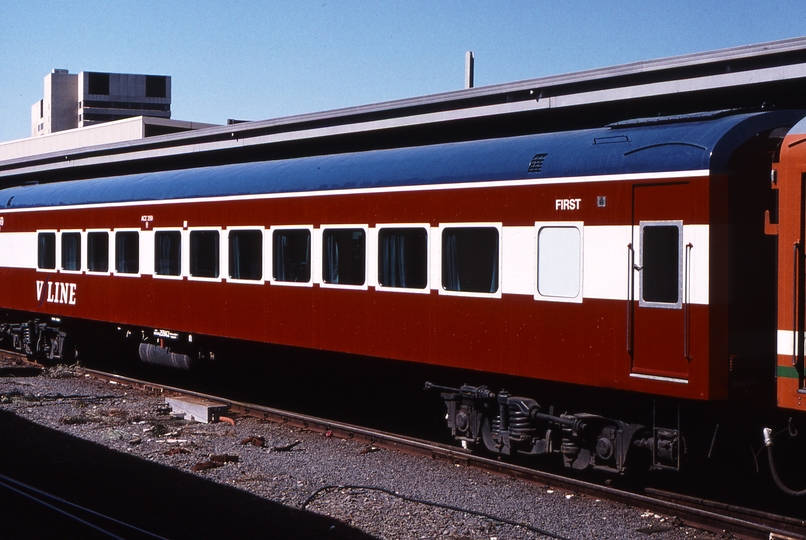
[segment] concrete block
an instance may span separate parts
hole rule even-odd
[[[165,399],[174,412],[183,413],[185,419],[205,423],[216,422],[220,416],[226,414],[228,410],[228,406],[222,403],[196,397],[189,396],[187,397],[169,397]]]

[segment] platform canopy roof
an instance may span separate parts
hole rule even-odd
[[[30,182],[46,182],[204,166],[239,163],[532,134],[594,128],[631,119],[730,109],[806,109],[806,37],[785,40],[605,68],[310,114],[230,125],[111,144],[104,144],[0,162],[0,187]]]

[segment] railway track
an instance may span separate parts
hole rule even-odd
[[[673,516],[685,524],[718,533],[726,532],[739,538],[760,539],[806,539],[806,521],[654,489],[647,489],[641,494],[541,471],[473,454],[460,448],[402,436],[390,433],[249,403],[240,402],[206,394],[86,368],[81,369],[86,375],[118,384],[134,387],[168,396],[191,396],[221,403],[227,406],[226,421],[249,416],[272,422],[285,424],[334,437],[357,440],[373,445],[459,464],[530,482],[547,485],[557,489],[621,503],[660,514]]]
[[[154,540],[169,540],[136,526],[80,505],[70,500],[43,491],[4,475],[0,474],[0,487],[5,493],[4,504],[16,508],[23,508],[34,519],[43,520],[43,515],[48,512],[46,527],[58,529],[62,538],[81,538],[87,540],[99,539]],[[9,525],[4,523],[5,528]]]

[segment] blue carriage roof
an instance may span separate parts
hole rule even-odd
[[[736,148],[751,137],[766,130],[792,125],[805,115],[801,110],[734,114],[726,111],[681,117],[623,122],[602,128],[466,142],[229,165],[23,186],[0,190],[0,206],[8,209],[246,195],[490,181],[694,170],[726,171],[729,157]]]

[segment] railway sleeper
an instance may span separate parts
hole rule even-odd
[[[615,473],[625,473],[628,463],[628,456],[641,452],[651,469],[679,469],[680,461],[679,443],[680,435],[678,429],[658,429],[586,413],[555,415],[551,406],[546,414],[534,399],[510,395],[505,391],[494,393],[484,386],[475,387],[466,385],[459,388],[452,388],[426,383],[426,389],[439,389],[447,407],[447,422],[453,437],[467,446],[483,445],[488,451],[501,455],[539,455],[560,454],[565,467],[581,470],[590,468]]]

